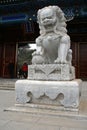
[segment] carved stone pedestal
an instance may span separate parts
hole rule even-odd
[[[29,65],[28,68],[29,68],[28,71],[28,79],[31,80],[40,80],[55,81],[69,81],[75,79],[75,68],[72,66],[68,64],[37,64],[33,65]]]
[[[46,105],[59,106],[63,106],[65,108],[78,108],[79,104],[80,100],[79,102],[80,96],[80,90],[81,82],[83,82],[79,79],[75,80],[69,81],[43,81],[27,80],[18,80],[15,85],[16,97],[16,103],[23,104],[28,104],[26,103],[41,105],[39,104]]]

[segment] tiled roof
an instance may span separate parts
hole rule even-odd
[[[10,4],[14,4],[24,2],[28,0],[0,0],[0,4],[3,5],[5,5],[8,4],[6,5]]]

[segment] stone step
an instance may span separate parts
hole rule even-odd
[[[15,89],[15,85],[11,84],[10,85],[8,84],[1,85],[0,83],[0,90],[14,90]]]
[[[68,109],[70,108],[65,108],[61,107],[46,105],[34,104],[30,103],[32,104],[15,104],[14,106],[4,109],[4,111],[20,112],[24,113],[28,113],[32,115],[32,114],[35,115],[33,114],[38,115],[52,116],[57,117],[55,116],[60,117],[61,117],[69,119],[82,120],[87,120],[87,108],[86,106],[84,110],[84,106],[83,108],[84,104],[87,104],[87,101],[81,101],[80,107],[79,108],[79,112],[77,109],[75,110],[72,108]]]
[[[15,82],[18,80],[16,79],[0,79],[0,90],[14,90],[15,88]]]

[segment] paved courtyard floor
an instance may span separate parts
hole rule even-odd
[[[70,118],[61,116],[45,114],[31,113],[17,112],[7,111],[3,111],[7,108],[14,106],[15,102],[15,91],[13,90],[0,90],[0,130],[87,130],[87,117],[86,119],[84,118],[79,119],[75,118]],[[87,101],[87,82],[83,82],[82,87],[82,97],[81,97],[83,101]],[[83,104],[83,113],[87,113],[86,108],[87,108],[87,104]]]

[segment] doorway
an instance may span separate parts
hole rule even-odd
[[[17,56],[16,51],[17,53],[17,44],[13,43],[2,43],[4,44],[0,44],[0,77],[5,78],[10,78],[9,67],[8,67],[10,62],[12,62],[14,66],[13,69],[14,77],[16,77],[16,61],[17,57],[15,56]]]
[[[76,74],[76,78],[80,78],[84,80],[87,80],[87,42],[74,42],[71,44],[72,52],[73,50],[73,55],[71,56],[73,56],[72,61],[73,67],[74,65],[76,72],[75,70]]]

